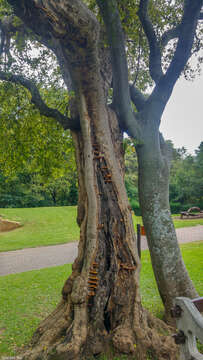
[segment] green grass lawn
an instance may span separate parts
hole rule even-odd
[[[203,219],[187,219],[189,220],[185,219],[173,219],[175,227],[176,228],[190,227],[198,225],[203,225]],[[174,216],[174,217],[178,217],[176,216],[178,215]]]
[[[25,273],[5,276],[0,278],[0,357],[5,355],[10,356],[14,355],[17,349],[27,344],[33,332],[44,317],[54,309],[60,298],[61,289],[65,280],[71,271],[71,265],[62,266],[34,271],[30,271]],[[149,251],[145,249],[142,253],[141,290],[143,305],[157,316],[162,318],[163,308],[154,279],[149,256]],[[203,274],[203,241],[201,242],[190,243],[180,246],[186,266],[200,296],[203,296],[203,284],[202,280]]]
[[[75,206],[69,206],[67,207],[51,207],[10,209],[0,209],[0,213],[5,218],[18,221],[23,225],[22,227],[12,231],[3,233],[0,233],[0,251],[6,251],[32,247],[60,244],[65,243],[79,239],[79,229],[76,222],[76,212],[77,210]]]
[[[76,222],[76,214],[77,210],[76,206],[68,206],[66,207],[51,207],[35,208],[5,209],[0,209],[0,214],[5,218],[18,221],[23,225],[22,227],[12,231],[4,233],[0,233],[0,251],[5,251],[14,250],[31,247],[43,246],[66,243],[72,241],[79,240],[79,229]],[[203,225],[203,219],[189,220],[180,220],[175,219],[174,222],[176,228],[188,226],[194,226],[199,224]],[[133,220],[135,227],[137,223],[142,223],[141,217],[133,216]]]

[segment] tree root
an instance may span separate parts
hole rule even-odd
[[[64,316],[68,304],[62,301],[57,308],[40,326],[35,333],[32,340],[32,347],[20,356],[19,359],[24,360],[75,360],[90,359],[99,354],[106,354],[107,359],[112,359],[116,356],[127,355],[128,359],[145,360],[151,359],[166,360],[177,360],[177,348],[171,336],[171,328],[162,321],[156,318],[138,304],[135,304],[135,315],[133,321],[127,325],[125,324],[120,324],[113,330],[108,333],[103,331],[102,335],[96,332],[94,337],[94,325],[90,323],[88,325],[82,318],[80,323],[75,319],[71,319]]]

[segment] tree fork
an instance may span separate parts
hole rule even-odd
[[[149,354],[160,359],[175,359],[176,349],[170,336],[160,336],[161,332],[168,333],[168,327],[159,320],[154,318],[141,306],[139,290],[139,277],[140,265],[137,253],[134,231],[123,180],[123,163],[122,138],[115,113],[105,107],[98,109],[97,114],[102,114],[103,127],[92,114],[93,107],[87,104],[90,98],[94,101],[95,95],[91,93],[88,99],[82,94],[80,105],[81,131],[73,134],[76,150],[80,190],[79,199],[83,202],[80,217],[80,239],[78,256],[73,265],[73,272],[64,285],[62,293],[63,297],[56,310],[46,319],[41,323],[33,338],[31,350],[24,354],[23,359],[29,359],[33,360],[42,359],[68,360],[87,359],[96,354],[103,353],[109,354],[110,348],[114,349],[115,355],[128,354],[129,358],[146,359]],[[108,127],[108,136],[101,136],[104,127]],[[107,178],[111,182],[106,182]]]

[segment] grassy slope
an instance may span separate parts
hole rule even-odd
[[[65,280],[71,271],[71,265],[65,265],[57,267],[1,277],[0,278],[0,355],[13,355],[18,347],[28,342],[34,330],[37,326],[42,318],[48,314],[56,305],[60,298],[61,289]],[[143,305],[156,315],[161,317],[163,312],[163,308],[159,297],[150,262],[149,252],[147,250],[142,252],[141,290]],[[193,243],[185,244],[181,246],[183,257],[191,278],[194,282],[196,288],[200,295],[203,296],[203,285],[202,281],[203,267],[203,241]]]
[[[11,209],[0,209],[0,213],[5,218],[18,221],[24,226],[11,232],[0,233],[0,251],[15,250],[30,247],[44,246],[69,242],[79,238],[79,229],[76,223],[76,206],[70,206],[68,207],[53,207],[33,208]]]
[[[77,240],[79,239],[79,230],[76,221],[76,206],[69,206],[67,207],[55,207],[12,209],[0,209],[0,213],[5,218],[12,220],[20,221],[23,225],[23,227],[7,233],[0,233],[0,251],[6,251],[20,249],[30,247],[43,246],[64,243]],[[175,220],[174,222],[176,227],[193,226],[199,224],[203,224],[203,219],[199,219],[195,220]],[[134,225],[142,222],[140,217],[133,216]]]

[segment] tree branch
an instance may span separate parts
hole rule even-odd
[[[42,99],[38,90],[35,84],[30,80],[20,75],[15,75],[13,74],[0,71],[0,79],[6,81],[21,85],[28,89],[32,96],[31,101],[38,109],[39,110],[41,115],[48,117],[54,118],[56,120],[61,124],[64,129],[78,130],[79,128],[79,121],[75,119],[71,119],[65,116],[56,109],[51,108],[46,105]]]
[[[163,74],[161,64],[161,51],[156,36],[153,26],[148,15],[148,6],[149,0],[140,0],[139,10],[138,11],[138,15],[144,30],[145,34],[147,38],[150,50],[149,59],[149,66],[150,74],[153,80],[157,83]]]
[[[11,37],[17,32],[21,32],[21,34],[26,34],[26,29],[24,24],[23,23],[19,23],[15,24],[15,17],[12,15],[7,16],[7,15],[0,19],[0,56],[4,53],[7,55],[8,59],[8,65],[12,63],[12,56],[10,52],[11,46]]]
[[[111,55],[112,68],[113,72],[113,106],[116,111],[119,118],[121,128],[126,131],[132,136],[134,137],[138,136],[139,130],[136,125],[136,121],[132,110],[128,79],[128,69],[126,56],[125,49],[125,41],[116,0],[110,0],[106,1],[100,0],[96,0],[99,7],[106,27],[108,39],[110,45]]]
[[[2,19],[0,19],[0,57],[4,52],[8,54],[9,54],[10,46],[10,41],[11,33],[13,34],[14,32],[12,27],[11,26],[11,17],[6,16]]]
[[[135,78],[133,82],[134,87],[135,86],[138,78],[140,68],[141,52],[141,48],[142,32],[142,28],[140,25],[139,32],[139,36],[138,51],[138,56],[137,65],[136,69]]]
[[[146,99],[142,93],[132,84],[131,86],[130,84],[130,93],[131,99],[134,104],[135,105],[137,110],[140,111],[142,110],[146,102]]]
[[[94,15],[81,0],[71,0],[67,1],[61,0],[56,1],[52,0],[29,0],[8,0],[8,2],[13,8],[15,13],[24,23],[30,29],[39,37],[41,42],[50,48],[52,48],[52,39],[54,38],[71,40],[75,40],[77,33],[77,40],[83,45],[88,42],[95,42],[95,40],[98,36],[99,32],[99,23]]]
[[[5,40],[6,36],[5,38],[5,34],[1,26],[1,19],[0,21],[0,56],[1,56],[4,50]]]
[[[163,75],[159,82],[150,96],[147,101],[149,105],[156,98],[158,103],[162,105],[159,107],[160,115],[162,114],[166,104],[172,92],[174,86],[176,82],[184,68],[191,54],[192,47],[194,40],[195,35],[198,21],[203,2],[203,0],[189,1],[185,0],[184,5],[184,10],[180,26],[179,37],[175,53],[171,62],[165,75]]]
[[[180,24],[175,27],[167,31],[162,35],[160,43],[162,47],[165,47],[168,43],[171,40],[175,38],[178,38],[180,34],[181,27]]]

